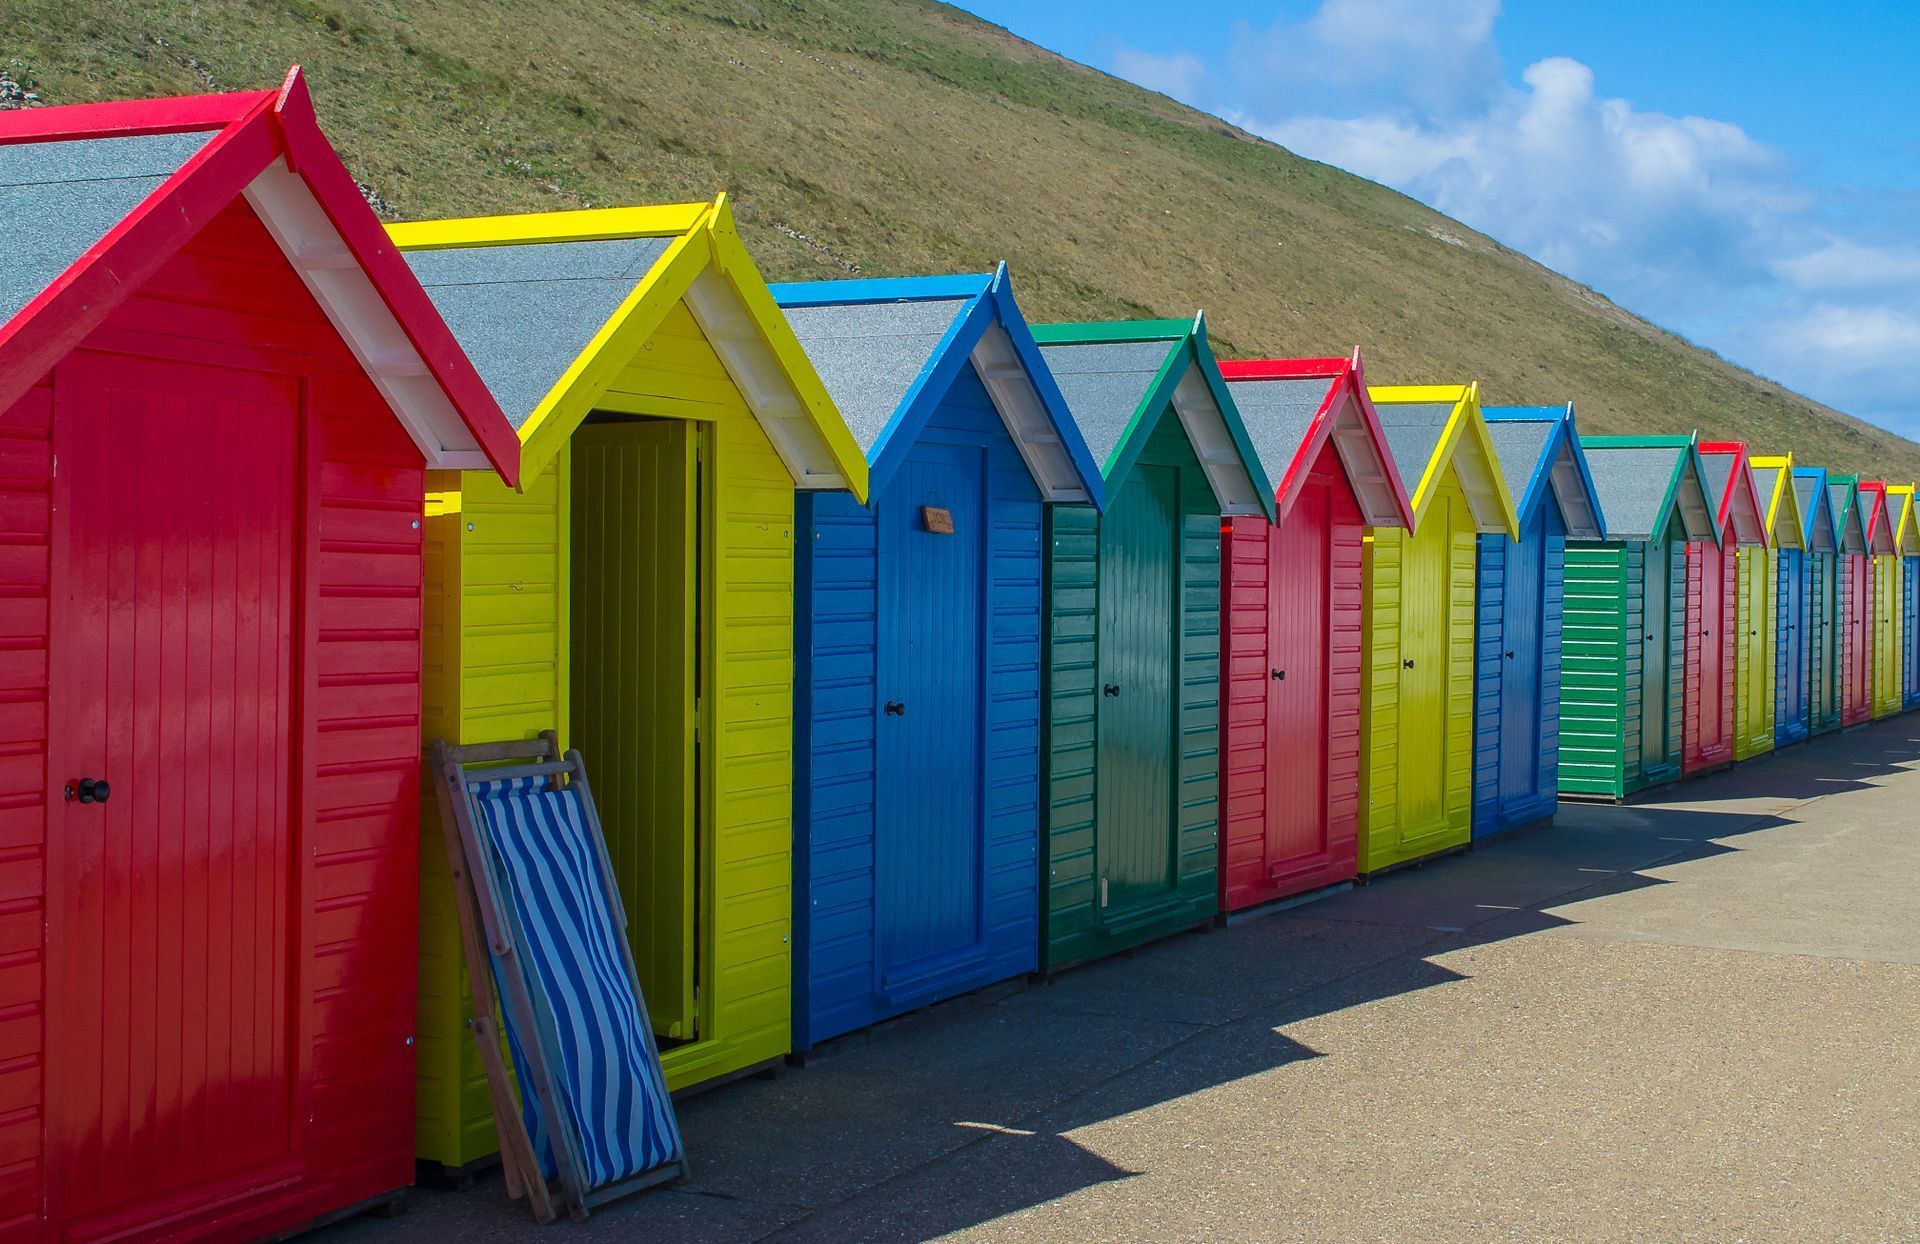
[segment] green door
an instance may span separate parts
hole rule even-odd
[[[1140,465],[1133,472],[1101,520],[1097,722],[1098,754],[1095,900],[1102,924],[1123,923],[1142,909],[1171,899],[1177,886],[1176,829],[1172,804],[1176,709],[1175,700],[1179,472],[1176,468]]]
[[[587,762],[614,872],[625,902],[636,969],[654,1026],[663,1039],[696,1040],[697,902],[696,793],[697,529],[697,429],[682,420],[589,422],[571,440],[571,740]]]

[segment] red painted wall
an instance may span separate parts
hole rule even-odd
[[[1870,720],[1872,695],[1872,558],[1866,556],[1844,555],[1838,559],[1842,567],[1841,604],[1844,620],[1841,631],[1842,653],[1842,726],[1852,726]]]
[[[1233,518],[1224,525],[1223,612],[1226,628],[1222,735],[1226,763],[1220,877],[1223,909],[1234,910],[1350,879],[1356,874],[1361,670],[1362,536],[1360,513],[1331,444],[1323,449],[1289,518],[1300,530],[1281,531],[1259,518]],[[1289,722],[1274,696],[1301,693],[1310,675],[1316,711]],[[1322,583],[1327,609],[1317,612],[1300,599],[1302,583]],[[1273,670],[1284,667],[1290,677],[1283,687],[1273,679]],[[1322,528],[1315,539],[1305,534],[1315,524]],[[1318,789],[1323,797],[1313,802],[1306,793]]]
[[[297,610],[293,774],[292,917],[285,968],[294,1014],[287,1017],[296,1175],[271,1193],[248,1200],[245,1183],[216,1191],[239,1197],[216,1216],[188,1216],[175,1226],[249,1237],[289,1227],[411,1182],[417,861],[422,465],[419,454],[249,208],[237,202],[170,261],[83,343],[88,351],[268,372],[298,380],[306,413]],[[59,659],[59,621],[49,603],[66,589],[61,566],[50,565],[53,395],[65,371],[58,368],[0,420],[0,1235],[30,1237],[61,1228],[57,1162],[49,1140],[86,1133],[88,1119],[59,1116],[61,1101],[49,1098],[44,1058],[62,1040],[44,1022],[49,811],[70,774],[50,772],[47,741],[63,707],[49,704],[49,661]],[[205,1111],[202,1103],[168,1100],[162,1084],[152,1105],[155,1113]],[[117,1225],[136,1228],[151,1209],[138,1205]],[[40,1222],[43,1195],[51,1198],[52,1222]]]
[[[1683,772],[1689,774],[1733,762],[1737,562],[1736,548],[1729,533],[1725,546],[1692,542],[1687,549],[1685,708],[1683,716]]]

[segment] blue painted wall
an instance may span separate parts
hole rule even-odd
[[[795,1048],[803,1051],[819,1041],[1037,967],[1042,510],[1041,495],[972,367],[966,366],[933,414],[901,467],[866,508],[845,494],[800,493],[796,708]],[[921,506],[933,498],[953,511],[954,536],[921,534]],[[982,481],[971,499],[958,494],[966,478]],[[898,715],[885,712],[888,699],[904,705]]]
[[[1903,689],[1903,704],[1906,709],[1920,708],[1920,557],[1903,557],[1901,561],[1903,578],[1902,585],[1903,599],[1902,632],[1901,641],[1904,646]]]
[[[1808,557],[1802,549],[1781,549],[1778,553],[1779,562],[1776,595],[1776,702],[1774,731],[1776,746],[1803,741],[1809,737],[1812,674],[1811,663],[1813,631]]]
[[[1557,505],[1542,499],[1523,527],[1519,544],[1498,533],[1479,536],[1476,620],[1473,837],[1479,838],[1553,817],[1558,797],[1559,712],[1565,572],[1565,528]]]

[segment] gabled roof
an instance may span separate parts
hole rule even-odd
[[[1547,496],[1554,497],[1570,539],[1599,540],[1606,537],[1604,516],[1577,429],[1572,402],[1563,407],[1516,407],[1484,408],[1482,414],[1510,496],[1516,498],[1516,513],[1522,529]]]
[[[1866,518],[1861,501],[1857,476],[1829,475],[1826,479],[1838,551],[1844,554],[1865,555],[1868,551]]]
[[[1792,472],[1794,490],[1801,512],[1804,547],[1810,552],[1834,552],[1837,547],[1837,524],[1833,515],[1827,473],[1824,468],[1795,465]]]
[[[1518,518],[1479,408],[1478,383],[1460,385],[1414,386],[1371,386],[1368,391],[1378,413],[1391,454],[1403,479],[1415,480],[1409,495],[1415,531],[1442,484],[1447,471],[1452,470],[1460,481],[1478,531],[1519,537]]]
[[[868,464],[738,236],[726,195],[710,203],[602,209],[419,222],[388,226],[392,238],[467,351],[518,434],[526,476],[542,472],[593,409],[624,409],[610,387],[678,304],[684,303],[801,490],[846,489],[866,500]]]
[[[494,469],[512,484],[518,477],[518,447],[498,405],[385,234],[317,123],[304,78],[295,65],[278,90],[0,112],[0,359],[0,412],[7,409],[218,214],[244,197],[433,468]]]
[[[1896,509],[1893,525],[1897,550],[1904,557],[1920,556],[1920,513],[1916,513],[1916,486],[1912,484],[1889,484],[1887,489],[1889,504]]]
[[[1799,489],[1795,487],[1793,456],[1789,453],[1781,456],[1751,456],[1749,462],[1755,486],[1765,505],[1769,545],[1776,548],[1801,549],[1805,547],[1805,520],[1801,506]]]
[[[1751,473],[1746,444],[1736,441],[1700,442],[1698,449],[1701,457],[1707,494],[1715,509],[1715,518],[1725,544],[1765,547],[1768,542],[1768,526],[1765,506]]]
[[[1005,263],[984,275],[829,281],[772,285],[771,291],[867,458],[870,490],[877,495],[906,456],[962,369],[971,363],[1046,501],[1103,504],[1103,480],[1016,302]]]
[[[1888,503],[1887,486],[1884,481],[1861,481],[1858,485],[1867,525],[1867,541],[1869,552],[1876,555],[1891,555],[1897,552],[1897,544],[1892,525],[1893,519]]]
[[[1213,490],[1222,515],[1275,517],[1275,493],[1208,346],[1203,314],[1194,319],[1037,325],[1031,330],[1105,481],[1108,497],[1113,496],[1168,409],[1174,410]]]
[[[1220,369],[1268,478],[1276,480],[1276,520],[1284,522],[1326,444],[1332,443],[1367,526],[1411,527],[1411,506],[1365,385],[1359,350],[1351,358],[1221,361]]]
[[[1607,516],[1608,539],[1649,541],[1664,534],[1677,517],[1685,540],[1720,542],[1721,534],[1708,500],[1701,460],[1693,436],[1592,436],[1584,440],[1590,471]]]

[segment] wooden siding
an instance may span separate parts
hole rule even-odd
[[[1811,572],[1809,554],[1799,549],[1780,549],[1772,554],[1775,587],[1774,604],[1775,612],[1774,747],[1807,740],[1809,733],[1812,694],[1814,625],[1811,604]]]
[[[1359,867],[1363,875],[1466,844],[1470,840],[1473,758],[1474,629],[1477,538],[1457,475],[1449,471],[1435,492],[1418,535],[1395,529],[1374,529],[1367,538],[1363,632],[1365,638],[1362,734],[1365,744],[1360,813]],[[1403,695],[1404,655],[1416,641],[1440,655],[1436,702],[1414,708]],[[1402,780],[1410,767],[1436,766],[1438,805],[1430,812],[1414,807]],[[1423,542],[1437,576],[1423,595],[1403,588]],[[1420,756],[1407,756],[1409,744],[1418,745]]]
[[[419,771],[423,474],[420,455],[251,210],[238,202],[216,218],[89,336],[85,348],[200,365],[241,367],[300,379],[304,389],[303,579],[297,590],[302,707],[294,771],[298,789],[291,972],[297,1012],[290,1020],[301,1175],[256,1200],[242,1187],[217,1213],[222,1230],[269,1235],[411,1182],[412,1060],[417,812]],[[0,896],[0,1234],[29,1229],[41,1206],[42,909],[48,782],[50,387],[29,391],[0,424],[1,610],[5,616],[0,682],[0,852],[7,879]],[[189,1217],[176,1223],[182,1231],[210,1230],[215,1220]]]
[[[1500,533],[1479,536],[1475,655],[1473,835],[1477,837],[1552,818],[1557,807],[1568,543],[1557,507],[1541,505],[1516,543]],[[1516,674],[1507,653],[1525,651],[1506,633],[1508,616],[1520,602],[1508,601],[1509,583],[1524,581],[1538,588],[1523,605],[1526,618],[1538,626],[1536,669]],[[1522,745],[1522,737],[1534,747],[1534,779],[1525,795],[1516,794],[1512,778],[1503,781],[1503,755]],[[1537,585],[1531,576],[1509,575],[1517,557],[1542,557]],[[1537,716],[1513,721],[1508,714],[1517,691],[1521,699],[1537,699]],[[1506,679],[1517,676],[1520,684],[1509,689]]]
[[[880,782],[876,727],[881,708],[878,519],[884,508],[918,507],[899,477],[867,507],[843,493],[801,495],[798,721],[801,767],[796,806],[796,1049],[924,1003],[1037,968],[1042,505],[1040,494],[975,371],[967,366],[919,435],[918,445],[977,448],[986,458],[985,596],[973,621],[986,662],[973,724],[983,745],[978,791],[981,892],[964,880],[946,886],[976,893],[981,905],[985,961],[970,961],[902,996],[882,987],[886,930],[877,927],[876,827],[900,817],[925,792]]]
[[[1844,600],[1842,585],[1844,557],[1831,553],[1808,553],[1810,611],[1812,618],[1812,657],[1809,683],[1810,715],[1810,734],[1817,735],[1840,729],[1842,716],[1843,685],[1843,664],[1846,639]]]
[[[1640,646],[1629,617],[1638,601],[1637,584],[1629,601],[1629,546],[1620,542],[1572,543],[1566,549],[1558,778],[1558,789],[1565,793],[1619,798],[1624,796],[1629,681],[1638,686]]]
[[[1873,557],[1872,588],[1870,605],[1873,634],[1873,692],[1872,715],[1877,718],[1901,712],[1903,705],[1903,649],[1900,632],[1902,583],[1902,558],[1892,554],[1881,554]]]
[[[1208,920],[1217,911],[1220,673],[1220,523],[1217,505],[1177,418],[1169,410],[1143,449],[1135,466],[1162,467],[1179,473],[1179,562],[1176,578],[1178,664],[1174,770],[1174,824],[1169,826],[1175,882],[1172,901],[1150,921],[1106,921],[1100,912],[1096,858],[1099,788],[1102,779],[1096,723],[1100,697],[1101,517],[1089,506],[1061,505],[1048,509],[1046,704],[1046,902],[1042,910],[1041,963],[1046,972],[1135,945]],[[1119,503],[1119,489],[1110,490],[1110,506]]]
[[[1737,590],[1737,549],[1699,542],[1688,545],[1686,565],[1685,664],[1683,770],[1688,776],[1732,762],[1734,756]]]
[[[1771,750],[1774,745],[1777,689],[1777,600],[1780,551],[1751,545],[1737,550],[1734,687],[1735,717],[1733,739],[1735,760],[1744,760]]]
[[[1312,618],[1294,618],[1289,636],[1311,640],[1321,651],[1289,659],[1323,663],[1318,720],[1296,728],[1312,731],[1322,773],[1320,807],[1305,811],[1268,801],[1271,789],[1287,774],[1284,758],[1300,751],[1296,741],[1279,734],[1284,719],[1272,709],[1282,609],[1299,604],[1287,579],[1288,562],[1274,525],[1256,517],[1234,517],[1223,524],[1223,616],[1226,621],[1223,729],[1225,768],[1220,886],[1223,909],[1231,911],[1353,878],[1357,866],[1364,525],[1334,448],[1328,444],[1312,468],[1297,506],[1313,502],[1326,506],[1327,530],[1315,543],[1326,590],[1325,608]]]

